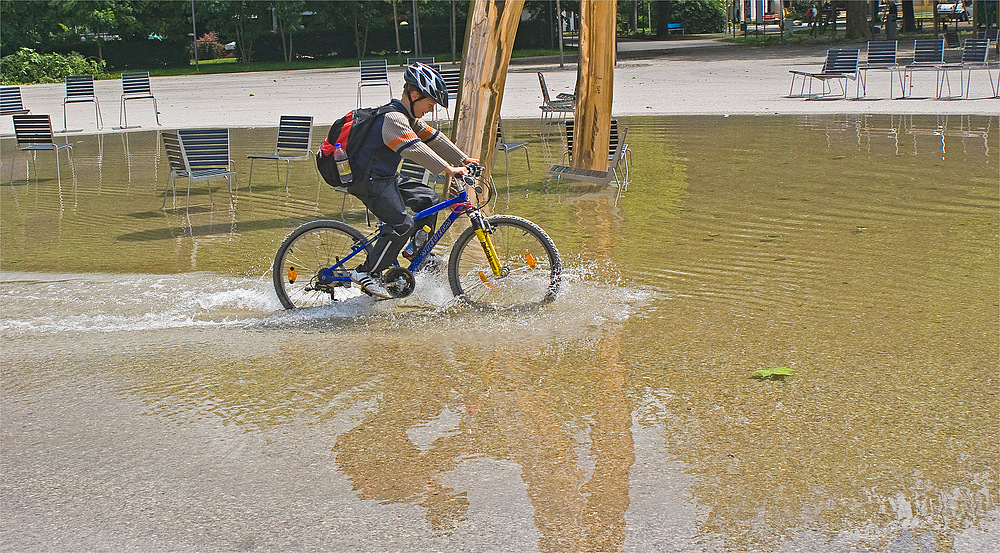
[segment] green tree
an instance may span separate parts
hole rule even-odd
[[[49,6],[50,2],[23,2],[1,1],[0,6],[0,20],[3,26],[0,36],[0,56],[6,56],[18,51],[22,48],[30,48],[45,51],[50,50],[54,42],[63,40],[64,32],[60,26],[61,16]]]
[[[304,1],[298,0],[279,0],[273,5],[274,14],[277,25],[277,30],[280,36],[284,60],[289,63],[293,57],[293,37],[297,32],[302,24],[302,12],[305,11],[306,5]]]

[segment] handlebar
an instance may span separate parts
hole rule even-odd
[[[462,176],[463,182],[467,185],[475,185],[476,181],[475,179],[481,175],[483,171],[483,167],[476,164],[471,163],[465,166],[466,171],[467,169],[468,174]]]

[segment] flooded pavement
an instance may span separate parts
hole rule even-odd
[[[544,167],[561,159],[564,147],[557,133],[538,137],[537,121],[505,121],[508,139],[529,141],[530,173],[520,152],[511,154],[509,177],[498,159],[496,211],[530,218],[551,234],[563,257],[564,283],[558,300],[534,311],[499,314],[456,306],[444,277],[427,276],[406,300],[349,302],[315,310],[282,311],[271,286],[270,263],[284,235],[303,221],[341,216],[342,195],[318,181],[311,163],[292,163],[289,186],[272,164],[256,162],[251,190],[246,155],[273,150],[274,129],[233,129],[233,154],[240,174],[231,204],[224,180],[194,184],[188,205],[185,180],[161,211],[169,168],[154,131],[68,137],[75,148],[58,181],[51,156],[19,154],[12,186],[6,163],[0,188],[0,342],[3,544],[10,551],[995,551],[1000,541],[998,358],[1000,354],[1000,120],[996,116],[623,117],[632,151],[632,181],[620,199],[614,189],[588,190],[544,178]],[[783,380],[754,378],[755,370],[793,369]],[[344,217],[364,227],[364,214],[348,199]],[[0,159],[10,160],[12,140],[3,140]]]

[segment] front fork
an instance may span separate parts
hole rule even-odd
[[[501,267],[499,259],[491,239],[492,230],[486,218],[480,213],[476,213],[475,216],[471,217],[474,231],[481,244],[494,276],[499,277],[505,276],[505,270]]]

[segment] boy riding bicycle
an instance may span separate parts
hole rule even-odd
[[[428,65],[415,63],[406,68],[402,98],[392,100],[376,118],[358,153],[359,159],[373,159],[370,171],[351,183],[347,190],[362,202],[385,225],[366,260],[350,273],[351,280],[361,286],[363,292],[378,298],[392,297],[380,281],[381,272],[392,264],[416,229],[435,227],[436,214],[415,222],[407,207],[415,213],[428,208],[440,201],[438,194],[431,188],[419,181],[401,176],[397,171],[404,156],[436,174],[445,173],[454,178],[468,173],[464,165],[478,164],[479,160],[468,156],[443,134],[419,119],[438,105],[448,108],[448,90],[440,74]],[[417,252],[423,243],[414,236],[413,252]]]

